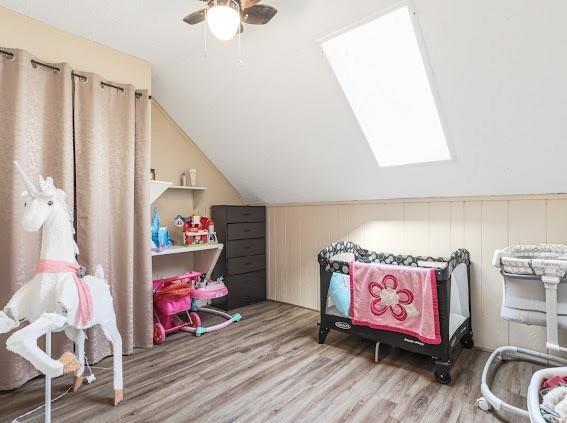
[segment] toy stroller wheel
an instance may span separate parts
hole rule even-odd
[[[451,381],[451,377],[448,371],[435,371],[435,373],[434,373],[436,381],[442,384],[449,384]]]
[[[192,326],[196,328],[201,326],[201,322],[202,324],[199,314],[196,312],[191,312],[189,315],[192,325]]]
[[[159,323],[155,323],[154,326],[153,335],[153,339],[155,344],[161,344],[165,341],[166,335],[164,327]]]
[[[472,337],[473,336],[466,336],[462,338],[461,338],[460,342],[461,342],[462,347],[466,349],[470,349],[474,347],[474,341]]]
[[[484,397],[481,397],[477,399],[477,406],[482,410],[486,412],[488,412],[490,411],[492,407]]]

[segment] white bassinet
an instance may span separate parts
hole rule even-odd
[[[535,245],[521,245],[495,251],[493,264],[501,269],[504,280],[504,286],[503,301],[501,311],[502,318],[530,325],[546,326],[546,290],[541,281],[541,276],[558,277],[564,280],[567,270],[567,246],[554,244],[539,244]],[[559,284],[557,291],[557,319],[560,327],[567,328],[567,284]]]
[[[504,288],[501,315],[504,319],[531,325],[547,326],[547,349],[556,352],[567,352],[566,348],[560,347],[558,341],[558,327],[567,328],[567,284],[565,284],[567,273],[567,246],[555,244],[538,244],[513,246],[494,252],[493,265],[500,269],[504,282]],[[542,375],[566,373],[567,368],[546,369],[534,374],[528,392],[529,411],[515,407],[501,400],[490,391],[487,382],[487,377],[492,363],[496,358],[503,359],[521,358],[547,365],[558,366],[567,366],[567,360],[554,356],[515,346],[502,346],[493,352],[485,365],[482,376],[481,387],[482,397],[477,400],[478,407],[486,411],[492,409],[508,411],[521,416],[530,417],[532,422],[544,422],[539,409],[539,397]]]

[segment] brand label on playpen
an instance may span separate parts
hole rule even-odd
[[[423,347],[424,343],[418,341],[405,338],[404,337],[404,341],[410,343],[416,344]]]
[[[335,326],[341,329],[346,329],[344,330],[351,329],[351,325],[345,322],[335,322]]]

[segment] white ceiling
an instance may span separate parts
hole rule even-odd
[[[220,43],[208,36],[208,57],[203,57],[203,26],[189,27],[180,19],[203,4],[195,0],[0,0],[0,4],[55,26],[153,62],[153,95],[235,186],[248,201],[269,203],[437,196],[567,192],[566,160],[567,154],[567,40],[567,3],[563,0],[484,0],[466,1],[444,0],[415,0],[415,4],[436,84],[454,158],[451,163],[418,165],[396,168],[378,168],[370,149],[319,46],[319,41],[336,31],[378,13],[396,2],[389,0],[263,0],[280,11],[267,26],[246,26],[242,39],[244,67],[237,67],[237,42]]]

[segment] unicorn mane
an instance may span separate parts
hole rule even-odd
[[[75,233],[74,226],[74,215],[73,211],[69,208],[67,201],[67,197],[66,193],[62,190],[57,188],[55,196],[55,199],[59,205],[63,208],[73,229],[73,234]]]
[[[54,197],[55,201],[58,203],[65,213],[68,220],[70,224],[72,234],[75,235],[76,233],[74,226],[74,215],[73,211],[69,207],[67,201],[67,196],[65,192],[60,189],[56,189]],[[79,248],[73,236],[73,242],[76,255],[79,255]]]

